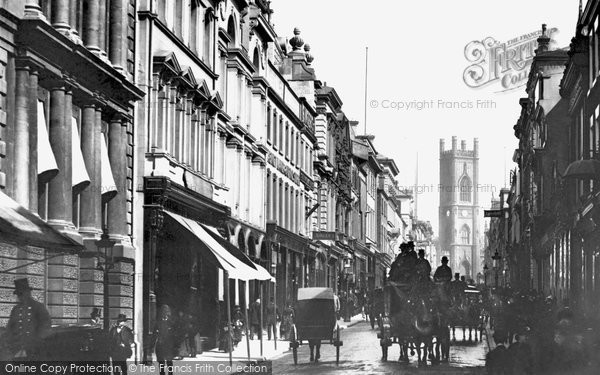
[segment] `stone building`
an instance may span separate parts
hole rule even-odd
[[[103,308],[103,273],[98,268],[97,248],[95,244],[104,228],[115,242],[113,267],[110,272],[109,288],[110,310],[101,312],[104,319],[115,319],[120,312],[132,318],[135,255],[132,244],[133,226],[133,143],[135,135],[133,116],[134,104],[145,94],[133,84],[135,60],[135,2],[123,0],[88,2],[61,0],[5,1],[0,9],[0,149],[0,183],[3,215],[0,290],[2,294],[0,305],[0,320],[5,323],[14,301],[13,279],[26,276],[34,289],[34,296],[48,307],[53,324],[88,323],[93,307]]]
[[[479,228],[480,212],[478,192],[479,176],[478,166],[479,162],[478,147],[478,139],[474,140],[472,151],[467,149],[466,141],[462,141],[459,149],[456,137],[452,137],[452,145],[451,149],[446,150],[444,140],[440,140],[440,175],[439,240],[442,251],[448,251],[450,255],[450,267],[455,271],[474,279],[481,269],[479,249]]]

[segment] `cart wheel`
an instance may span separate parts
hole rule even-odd
[[[290,343],[292,347],[293,355],[294,365],[297,365],[298,361],[298,344],[299,344],[296,339],[297,338],[295,326],[293,326],[290,335]]]
[[[341,345],[340,338],[340,331],[339,324],[336,330],[336,365],[339,365],[340,347]]]

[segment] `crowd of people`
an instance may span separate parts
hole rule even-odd
[[[545,297],[533,291],[514,291],[508,288],[488,293],[486,300],[486,309],[490,317],[489,327],[493,333],[490,341],[494,347],[487,355],[486,364],[489,374],[592,374],[600,368],[600,349],[599,322],[579,314],[569,307],[568,300],[559,305],[553,297]]]

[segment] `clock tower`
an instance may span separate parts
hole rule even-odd
[[[439,239],[440,247],[438,256],[448,256],[450,266],[454,272],[458,272],[467,278],[476,280],[476,274],[482,270],[479,238],[480,234],[479,226],[481,211],[479,205],[478,188],[479,184],[478,165],[478,140],[474,138],[472,150],[467,150],[466,141],[462,141],[459,149],[455,135],[452,139],[452,149],[445,150],[445,141],[440,139],[440,182],[438,189],[440,195],[439,212]]]

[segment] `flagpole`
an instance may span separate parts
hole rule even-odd
[[[368,82],[368,47],[369,46],[365,47],[365,73],[364,94],[364,134],[367,135],[367,104]]]

